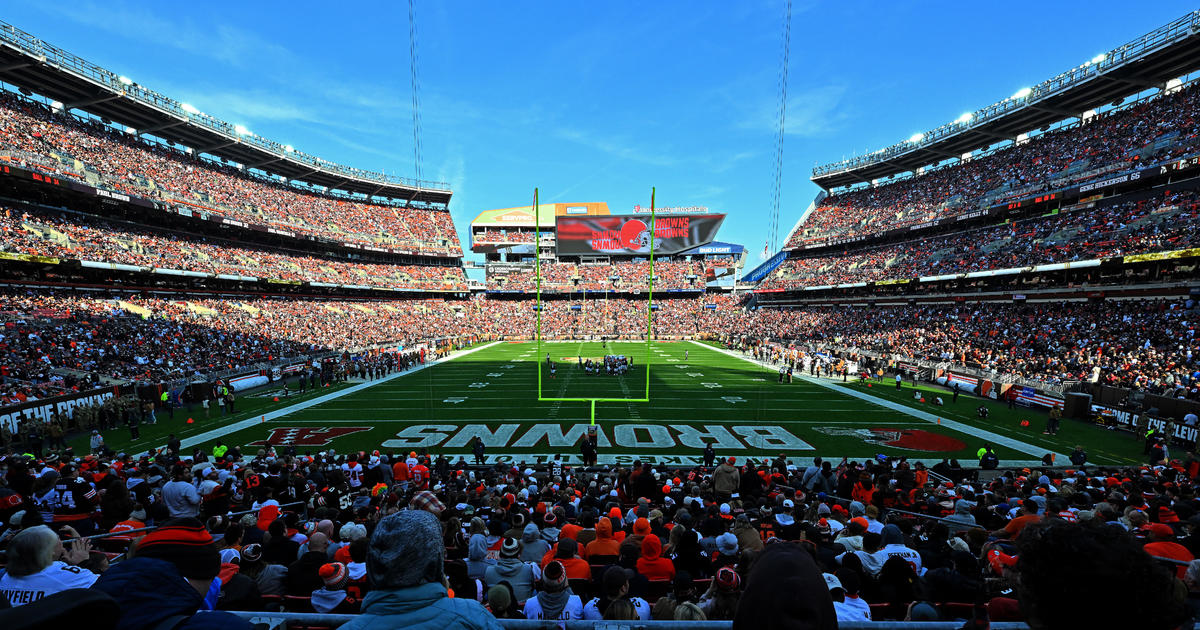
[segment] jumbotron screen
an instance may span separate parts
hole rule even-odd
[[[558,255],[587,255],[594,254],[615,255],[648,254],[651,248],[650,217],[644,214],[629,216],[560,216],[556,218],[557,250]],[[663,214],[655,216],[654,253],[664,255],[675,254],[713,241],[724,219],[725,214]]]

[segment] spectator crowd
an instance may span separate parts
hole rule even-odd
[[[216,215],[286,231],[361,245],[405,250],[426,255],[462,256],[462,250],[449,212],[380,205],[322,195],[316,191],[302,190],[233,166],[215,163],[170,145],[153,143],[92,119],[83,119],[51,110],[45,106],[10,92],[0,93],[0,150],[13,152],[9,159],[34,168],[53,168],[56,174],[85,181],[85,173],[95,173],[106,186],[131,194],[185,206]]]
[[[784,247],[796,247],[829,239],[866,235],[964,214],[984,206],[1002,203],[1013,190],[1029,196],[1052,189],[1052,182],[1062,182],[1074,173],[1111,172],[1175,157],[1195,148],[1200,132],[1200,90],[1192,86],[1122,108],[1099,114],[1073,126],[1052,130],[970,160],[935,169],[907,179],[853,190],[827,197],[791,237]]]
[[[0,220],[0,252],[72,259],[299,282],[315,282],[399,289],[466,291],[466,281],[461,267],[426,265],[406,265],[358,262],[340,258],[320,258],[298,252],[289,253],[179,232],[166,233],[135,225],[106,221],[80,214],[0,208],[5,211]]]
[[[1200,241],[1200,201],[1194,191],[1164,193],[1160,196],[1133,202],[1121,202],[1097,208],[1089,207],[1054,215],[895,244],[854,250],[846,253],[790,258],[760,284],[760,288],[789,290],[809,286],[915,278],[922,276],[965,273],[994,269],[1021,268],[1045,264],[1087,260],[1190,248]]]
[[[116,600],[96,627],[153,627],[172,614],[187,628],[250,628],[248,623],[211,610],[331,612],[358,614],[345,628],[422,627],[497,628],[496,619],[527,618],[544,620],[732,620],[734,628],[836,627],[839,622],[971,620],[1025,621],[1036,629],[1084,627],[1176,628],[1195,614],[1200,589],[1200,503],[1194,489],[1200,465],[1194,458],[1138,467],[1012,468],[989,480],[946,460],[929,468],[904,457],[857,461],[740,460],[705,452],[705,466],[670,467],[634,461],[630,466],[576,468],[557,458],[548,468],[525,463],[469,466],[462,455],[416,452],[301,452],[294,446],[243,451],[239,446],[199,444],[183,449],[178,441],[146,453],[77,456],[67,450],[41,459],[7,453],[0,461],[0,544],[7,571],[0,577],[0,595],[23,615],[51,617],[100,594],[69,590],[75,604],[54,596],[70,589],[91,589]],[[1092,605],[1098,595],[1128,605]],[[89,540],[91,534],[114,533],[116,536]]]
[[[542,292],[565,293],[584,291],[610,291],[615,292],[648,291],[650,287],[650,263],[646,261],[632,262],[616,262],[605,264],[582,264],[555,262],[540,265]],[[706,283],[704,262],[660,259],[653,262],[654,290],[704,290]],[[490,290],[531,292],[536,290],[536,271],[532,265],[525,265],[521,270],[513,270],[510,265],[504,265],[503,273],[489,270],[486,287]]]

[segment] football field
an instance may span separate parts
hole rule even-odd
[[[569,462],[580,462],[579,440],[594,426],[601,463],[628,463],[634,460],[683,465],[698,463],[705,443],[713,443],[718,456],[773,458],[783,453],[798,463],[814,457],[863,459],[885,454],[933,463],[951,457],[973,466],[980,445],[991,442],[1004,464],[1032,464],[1051,452],[1061,464],[1076,442],[1087,445],[1092,463],[1116,463],[1136,460],[1140,446],[1127,435],[1068,420],[1058,436],[1041,435],[1045,413],[1020,409],[1011,412],[1003,404],[964,395],[954,404],[948,392],[919,388],[929,402],[920,403],[908,383],[898,392],[893,381],[863,383],[797,375],[792,383],[779,383],[777,367],[756,363],[739,353],[696,342],[560,342],[543,342],[540,353],[533,342],[494,342],[463,351],[410,372],[283,400],[281,389],[268,389],[242,395],[240,416],[184,424],[182,409],[174,419],[143,427],[141,441],[123,446],[142,451],[174,430],[186,447],[211,448],[219,440],[251,454],[260,446],[293,447],[301,454],[327,450],[441,453],[471,457],[472,438],[484,440],[487,462],[544,462],[559,453]],[[607,355],[626,356],[633,364],[626,375],[588,374],[580,367],[580,361],[600,361]],[[538,400],[538,370],[542,373],[542,398],[644,398],[649,370],[649,402],[597,402],[593,426],[590,402]],[[993,410],[989,419],[979,420],[975,410],[983,403]],[[113,432],[108,444],[120,450],[125,432]],[[936,394],[946,401],[942,408],[931,404]],[[1030,427],[1021,428],[1019,419],[1030,419]],[[557,365],[552,375],[547,359]]]

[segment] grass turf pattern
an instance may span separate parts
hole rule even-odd
[[[185,425],[187,411],[177,410],[173,422],[161,414],[158,425],[142,425],[142,439],[132,444],[123,428],[106,434],[110,448],[135,452],[163,442],[172,430],[189,446],[201,435],[241,420],[241,427],[220,438],[249,452],[269,444],[281,448],[293,445],[300,454],[325,450],[403,452],[423,450],[471,459],[471,439],[477,436],[487,444],[486,461],[545,462],[556,452],[577,463],[580,440],[590,427],[588,402],[537,401],[537,369],[542,371],[544,394],[555,397],[637,397],[643,392],[646,365],[650,364],[650,402],[597,402],[596,423],[600,462],[631,462],[635,457],[654,462],[689,464],[698,461],[703,444],[714,441],[718,456],[773,458],[782,453],[800,463],[814,457],[862,459],[884,454],[928,461],[951,457],[973,466],[977,449],[988,439],[980,430],[1017,441],[1023,448],[997,447],[1001,461],[1031,461],[1048,452],[1068,453],[1076,443],[1087,446],[1092,463],[1122,463],[1140,460],[1141,445],[1130,435],[1066,419],[1058,436],[1041,435],[1045,414],[963,394],[955,404],[946,389],[919,387],[928,402],[940,394],[946,406],[915,402],[908,382],[898,393],[892,380],[870,383],[827,381],[828,388],[798,378],[780,385],[776,367],[756,364],[701,344],[686,342],[616,343],[543,341],[540,357],[533,342],[500,342],[418,371],[367,384],[349,394],[286,413],[289,405],[346,389],[346,384],[275,403],[272,389],[241,396],[238,415],[204,420],[198,407],[190,414],[197,422]],[[587,374],[578,367],[578,357],[598,359],[607,354],[630,356],[635,367],[626,375]],[[903,413],[906,408],[925,412],[959,423],[961,431]],[[841,393],[853,389],[899,408],[891,409]],[[990,417],[983,421],[975,415],[980,404],[990,407]],[[194,445],[210,450],[216,440],[208,438]],[[85,438],[75,441],[76,452],[87,452]],[[551,378],[546,355],[557,365]],[[268,413],[281,416],[252,422]],[[1019,427],[1021,419],[1029,419],[1031,427]]]

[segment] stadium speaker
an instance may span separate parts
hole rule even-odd
[[[1089,417],[1092,400],[1091,394],[1083,393],[1067,393],[1065,398],[1064,409],[1064,415],[1069,418],[1082,419],[1086,419]]]

